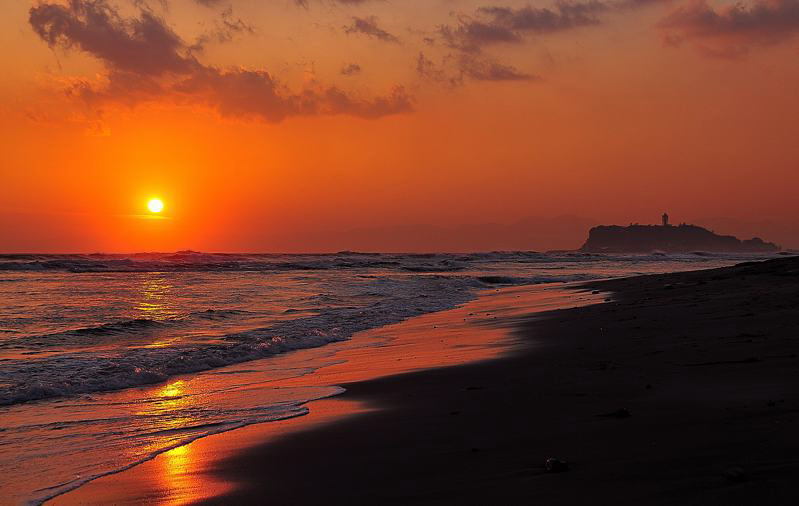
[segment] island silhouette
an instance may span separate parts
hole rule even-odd
[[[606,225],[597,226],[590,229],[588,238],[579,251],[598,253],[646,253],[657,251],[672,253],[701,251],[706,252],[763,252],[778,251],[782,249],[776,244],[764,241],[758,237],[742,241],[733,235],[719,235],[705,228],[695,225],[682,223],[676,226],[670,224],[668,213],[663,213],[661,225],[648,225],[632,224],[628,226]]]

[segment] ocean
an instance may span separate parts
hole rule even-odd
[[[417,316],[452,309],[490,291],[528,285],[541,286],[631,275],[721,267],[763,256],[708,254],[601,255],[578,253],[499,252],[466,254],[369,254],[350,252],[320,255],[240,254],[211,254],[186,251],[171,254],[147,253],[128,255],[0,255],[0,502],[36,504],[104,475],[122,470],[198,438],[254,424],[307,414],[306,402],[341,393],[340,386],[274,386],[278,381],[310,375],[338,360],[330,345],[347,341],[359,332],[380,328]],[[366,353],[375,342],[351,340],[350,345],[363,346]]]

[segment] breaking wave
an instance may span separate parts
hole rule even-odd
[[[632,263],[651,260],[655,257],[667,256],[676,260],[700,256],[709,257],[725,257],[720,253],[695,252],[688,254],[666,254],[657,252],[647,255],[608,255],[592,253],[572,252],[543,253],[530,251],[512,252],[493,252],[462,254],[433,253],[427,254],[388,254],[345,252],[334,254],[308,254],[302,255],[205,253],[190,251],[173,253],[140,253],[128,255],[114,254],[32,255],[7,254],[0,255],[0,271],[121,272],[271,271],[381,269],[422,273],[447,272],[458,272],[474,267],[475,263],[505,262],[524,263],[579,262],[590,262],[602,259],[618,262]]]
[[[0,369],[0,405],[78,394],[112,390],[164,381],[171,376],[202,371],[251,360],[263,358],[298,349],[317,347],[347,339],[356,332],[398,322],[407,318],[453,307],[474,297],[474,289],[484,286],[474,279],[433,276],[404,280],[376,279],[364,293],[384,296],[366,305],[321,308],[316,314],[279,322],[267,327],[250,329],[221,336],[214,345],[179,345],[161,348],[131,348],[113,353],[78,351],[54,356],[7,362]],[[29,347],[33,344],[45,344],[51,347],[84,342],[88,339],[112,338],[121,334],[137,334],[156,331],[168,326],[181,325],[186,317],[163,321],[137,319],[84,328],[56,334],[15,339],[5,344]],[[211,311],[191,314],[191,318],[213,319],[236,317],[239,311]]]

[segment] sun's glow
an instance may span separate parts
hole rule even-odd
[[[160,213],[164,209],[164,205],[162,200],[155,198],[148,201],[147,206],[150,212],[155,213]]]

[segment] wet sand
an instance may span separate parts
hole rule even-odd
[[[331,364],[311,374],[269,381],[272,388],[316,387],[358,382],[442,366],[491,359],[512,352],[520,344],[508,334],[516,319],[528,317],[529,313],[601,302],[603,295],[561,284],[486,289],[477,299],[457,308],[410,319],[400,323],[356,334],[351,340],[263,360],[242,364],[219,370],[233,372],[238,368],[256,371],[262,366],[267,369],[274,367],[277,360],[287,360],[295,367],[307,357],[323,352]],[[255,425],[200,439],[123,472],[99,478],[73,491],[57,497],[47,504],[139,504],[143,503],[186,504],[234,490],[238,483],[236,479],[216,475],[216,470],[229,458],[248,449],[348,417],[356,416],[379,408],[355,399],[339,396],[309,403],[309,415]],[[180,383],[182,378],[174,378],[173,383]]]
[[[311,415],[259,427],[291,427],[266,440],[253,437],[229,452],[216,451],[195,474],[200,491],[208,480],[225,486],[192,498],[205,504],[268,503],[277,504],[676,504],[796,504],[799,492],[793,484],[799,476],[799,309],[799,258],[784,259],[723,269],[595,282],[587,287],[615,293],[612,300],[604,304],[554,311],[544,318],[524,319],[515,314],[491,323],[510,322],[517,328],[512,353],[470,364],[419,371],[347,383],[347,374],[339,377],[347,392],[339,397],[310,405]],[[103,479],[61,497],[62,502],[92,502],[146,465]],[[569,461],[569,471],[548,474],[543,464],[549,456]],[[209,444],[245,434],[246,429],[192,443]],[[344,402],[340,409],[314,414],[316,404],[329,407]]]

